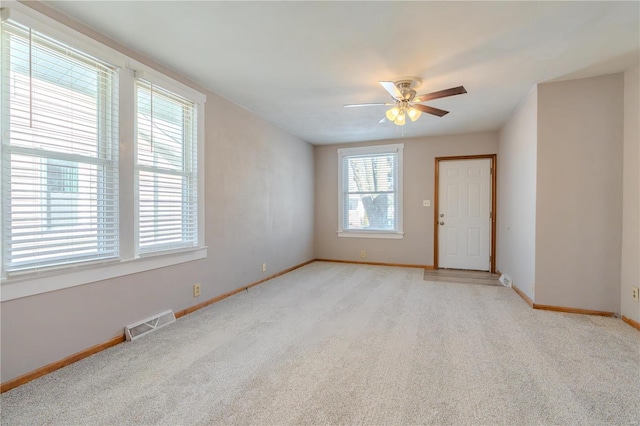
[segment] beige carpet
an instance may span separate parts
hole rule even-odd
[[[434,282],[447,282],[458,283],[475,284],[501,286],[502,285],[498,280],[500,275],[487,272],[449,269],[439,269],[435,270],[424,270],[424,280]]]
[[[423,270],[415,269],[317,262],[179,319],[177,323],[134,342],[122,344],[1,395],[1,425],[122,425],[127,424],[206,425],[229,424],[364,424],[389,425],[398,424],[481,425],[508,424],[637,425],[640,421],[640,333],[620,320],[532,310],[509,288],[423,281]]]

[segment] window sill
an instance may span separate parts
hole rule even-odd
[[[392,232],[384,231],[337,231],[338,237],[357,238],[367,238],[390,239],[403,239],[405,233],[401,232],[390,231]]]
[[[193,249],[161,254],[149,255],[132,259],[81,267],[72,267],[59,271],[44,272],[38,275],[19,276],[3,280],[0,293],[0,301],[4,302],[15,299],[63,289],[132,274],[207,258],[207,247]]]

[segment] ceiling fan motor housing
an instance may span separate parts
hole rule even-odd
[[[411,101],[416,95],[416,89],[422,84],[422,79],[418,77],[404,77],[394,82],[394,83],[402,95],[404,101]]]

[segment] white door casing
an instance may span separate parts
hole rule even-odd
[[[490,271],[491,237],[491,214],[492,194],[491,159],[486,158],[481,159],[443,160],[439,161],[438,208],[437,214],[438,224],[438,267],[444,268]]]

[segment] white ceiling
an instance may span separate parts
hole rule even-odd
[[[401,136],[420,136],[495,130],[503,124],[511,112],[536,83],[624,71],[637,57],[639,46],[639,2],[291,2],[53,1],[46,4],[172,69],[301,138],[315,144],[386,139]],[[344,103],[387,102],[391,97],[377,84],[381,80],[393,80],[406,75],[424,78],[418,94],[464,85],[469,93],[426,103],[452,112],[443,118],[425,114],[417,121],[400,128],[391,123],[377,124],[384,114],[385,107],[343,108]]]

